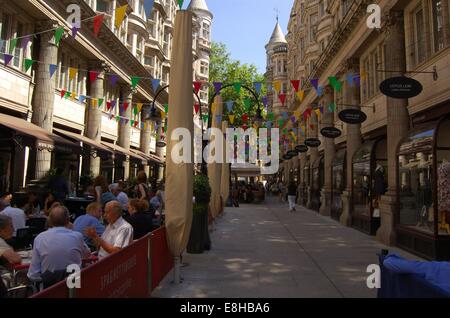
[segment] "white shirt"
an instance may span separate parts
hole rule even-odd
[[[3,256],[4,253],[9,250],[13,250],[13,248],[7,244],[5,240],[4,239],[0,237],[0,257]]]
[[[102,236],[102,239],[106,242],[118,248],[122,248],[126,247],[132,243],[133,239],[133,227],[121,217],[113,224],[111,224],[106,227],[105,231]],[[100,259],[109,255],[110,254],[103,249],[104,248],[100,248],[99,254],[98,255]]]
[[[4,215],[10,217],[12,220],[14,230],[13,235],[14,238],[18,229],[21,229],[26,227],[26,216],[23,210],[17,208],[13,208],[9,206],[8,205],[1,213],[0,211],[0,215]]]

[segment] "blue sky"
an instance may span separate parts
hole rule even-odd
[[[213,41],[225,43],[233,59],[246,63],[256,65],[261,73],[265,72],[266,63],[265,46],[269,40],[274,28],[276,21],[276,14],[275,7],[279,12],[279,21],[284,33],[286,34],[289,17],[294,0],[206,0],[209,9],[214,15],[212,34]],[[185,0],[185,5],[189,4],[189,0]]]

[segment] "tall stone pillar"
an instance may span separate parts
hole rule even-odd
[[[211,198],[210,207],[212,215],[215,219],[220,213],[221,208],[220,199],[221,193],[220,189],[221,183],[222,169],[221,164],[217,163],[209,163],[207,167],[208,169],[208,175],[209,181],[211,188]],[[212,114],[212,128],[222,131],[222,123],[216,120],[216,116],[221,116],[223,112],[223,107],[222,100],[220,96],[216,96],[215,101],[214,100],[216,106]],[[211,134],[210,138],[211,145],[215,143],[218,147],[220,145],[220,141],[223,143],[223,139],[217,142],[216,138],[223,138],[222,135],[218,136],[215,134]],[[209,152],[212,156],[216,155],[215,151],[220,151],[221,149],[214,148],[214,153]]]
[[[157,127],[156,140],[157,143],[161,141],[168,142],[165,140],[164,133],[165,123],[163,122],[158,122],[160,123],[156,123]],[[157,179],[158,183],[162,183],[165,178],[165,170],[164,166],[159,166],[157,169]],[[167,147],[157,147],[156,149],[156,153],[158,157],[164,159],[164,155],[166,148]]]
[[[56,90],[56,79],[50,77],[48,65],[53,64],[57,64],[58,48],[55,44],[53,38],[54,33],[50,32],[39,34],[40,40],[39,62],[36,73],[36,86],[34,91],[32,123],[36,124],[49,132],[52,132],[53,126],[53,117],[54,105]],[[34,179],[42,179],[51,168],[51,153],[47,151],[40,151],[36,150],[35,174]],[[43,21],[37,23],[38,27],[38,31],[43,30],[47,30],[59,27],[56,21]]]
[[[94,104],[92,104],[92,100],[88,100],[87,104],[86,119],[86,127],[85,136],[98,142],[101,142],[102,120],[102,110]],[[93,98],[104,98],[104,74],[107,68],[105,61],[92,60],[89,64],[90,71],[98,72],[98,76],[94,82],[90,82],[89,91],[89,95]],[[101,160],[99,157],[93,158],[89,156],[83,156],[83,166],[84,174],[88,174],[90,171],[95,176],[100,175],[100,164]]]
[[[123,99],[122,104],[122,109],[121,116],[128,118],[132,118],[132,99],[133,91],[127,87],[122,87],[122,95]],[[118,144],[119,146],[129,150],[130,148],[131,128],[130,123],[126,123],[119,125]],[[130,158],[127,156],[126,160],[123,162],[124,174],[124,180],[128,180],[130,171]],[[125,110],[126,104],[127,106]]]
[[[362,142],[361,129],[361,124],[347,124],[347,177],[347,185],[345,190],[342,195],[343,207],[343,212],[340,219],[341,223],[347,226],[351,225],[352,202],[353,166],[352,157],[360,147]],[[361,105],[360,96],[360,88],[352,83],[351,84],[344,80],[343,91],[343,103],[349,105]],[[359,73],[359,59],[352,59],[347,61],[346,71],[354,74]],[[353,108],[360,110],[360,107],[346,106],[344,107],[349,109]]]
[[[397,212],[397,177],[398,173],[397,158],[396,152],[401,139],[407,135],[409,128],[408,99],[399,99],[387,98],[387,133],[388,165],[388,192],[381,199],[380,205],[381,219],[381,226],[377,233],[378,240],[387,245],[392,245],[395,241],[395,215]],[[401,76],[406,69],[405,39],[403,15],[403,12],[399,11],[390,13],[387,19],[385,45],[386,43],[386,68],[390,70],[399,70],[398,74],[390,74],[391,77]]]
[[[331,214],[332,181],[332,167],[333,161],[335,154],[335,146],[334,139],[328,138],[324,138],[324,187],[321,193],[321,203],[320,214],[326,216],[330,216]],[[324,111],[321,123],[321,128],[330,127],[334,127],[334,113],[329,111],[329,107],[328,106],[334,103],[334,94],[333,89],[329,86],[327,86],[324,91],[324,95],[323,102]]]
[[[450,13],[449,2],[447,1],[443,1],[441,2],[442,8],[441,12],[442,16],[443,33],[444,41],[444,45],[447,47],[450,43]]]
[[[310,175],[309,177],[310,181],[308,186],[307,184],[308,192],[308,197],[307,208],[313,208],[313,193],[314,189],[313,184],[313,166],[319,157],[319,148],[309,148],[310,160],[310,165],[311,169],[309,170]],[[313,110],[309,119],[309,124],[307,128],[309,132],[306,138],[318,138],[318,119],[317,115],[314,110]]]
[[[144,127],[141,131],[140,140],[140,150],[147,155],[151,154],[150,153],[151,133],[151,121],[147,120],[144,125]],[[148,177],[149,175],[150,177],[150,166],[148,162],[144,166],[144,170]]]

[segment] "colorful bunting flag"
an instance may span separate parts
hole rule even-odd
[[[222,88],[222,85],[224,85],[220,82],[214,82],[213,84],[214,86],[216,95],[219,95]]]
[[[67,98],[71,97],[72,93],[71,95],[71,92],[66,92],[65,96],[64,97],[65,99],[69,99]]]
[[[274,81],[273,83],[273,87],[275,90],[277,94],[281,91],[281,87],[282,83],[279,81]]]
[[[122,23],[125,18],[127,9],[128,9],[128,5],[124,5],[116,8],[115,17],[115,26],[118,30],[119,29]]]
[[[337,106],[333,103],[329,105],[328,108],[330,112],[331,113],[335,112],[336,107]]]
[[[232,101],[227,101],[226,104],[228,111],[229,112],[231,113],[233,110],[234,102]]]
[[[281,127],[284,125],[284,120],[282,119],[278,119],[278,126]]]
[[[26,46],[27,48],[29,42],[31,41],[32,37],[32,35],[27,35],[21,39],[21,47],[22,49],[26,49]]]
[[[136,108],[138,113],[140,113],[141,112],[143,107],[143,103],[137,103]]]
[[[279,94],[279,99],[281,102],[283,107],[285,104],[286,98],[286,94]]]
[[[214,114],[217,108],[217,106],[215,102],[213,102],[211,106],[211,113]]]
[[[119,78],[117,74],[110,74],[109,77],[110,82],[112,87],[114,88],[116,86],[118,79]]]
[[[248,115],[247,114],[243,114],[242,116],[242,120],[243,122],[247,122],[248,120]]]
[[[265,96],[263,97],[262,98],[262,102],[265,107],[266,109],[268,105],[268,98],[269,97]]]
[[[165,119],[167,114],[165,113],[167,112],[161,112],[161,118],[164,120]]]
[[[52,78],[56,71],[58,66],[54,64],[50,64],[49,67],[50,78]]]
[[[169,106],[166,102],[166,104],[164,104],[164,108],[167,115],[169,111]]]
[[[78,33],[79,28],[78,28],[74,26],[72,29],[72,37],[75,39]]]
[[[360,79],[363,80],[365,80],[367,77],[368,73],[366,71],[362,71],[360,75]]]
[[[323,95],[323,90],[325,89],[321,86],[319,86],[317,90],[317,94],[319,98],[320,97]]]
[[[77,73],[78,73],[78,69],[70,67],[69,68],[69,79],[70,81],[74,80]]]
[[[361,77],[359,75],[355,75],[353,78],[354,84],[355,82],[356,87],[360,87],[361,83]]]
[[[10,63],[13,58],[13,55],[7,54],[6,53],[2,55],[4,55],[4,64],[7,65]]]
[[[202,120],[205,122],[208,122],[209,118],[210,117],[206,114],[202,116]]]
[[[184,0],[178,0],[178,2],[180,10],[181,10],[184,2]]]
[[[222,115],[216,115],[216,122],[219,123],[222,121]]]
[[[25,59],[25,63],[24,61],[25,67],[25,72],[29,72],[27,71],[31,68],[35,61],[31,59]]]
[[[55,31],[54,40],[55,38],[55,45],[58,46],[61,40],[64,33],[64,27],[59,27],[61,28],[57,28]]]
[[[338,81],[335,86],[335,90],[339,92],[342,90],[342,82]]]
[[[331,87],[335,88],[335,86],[338,81],[336,77],[334,76],[328,78],[330,86],[333,86]]]
[[[284,120],[288,120],[289,118],[288,112],[282,112],[282,114],[281,114]]]
[[[271,121],[267,121],[266,123],[266,127],[270,129],[271,127],[272,129],[272,122]]]
[[[250,110],[251,104],[251,100],[250,100],[246,98],[245,100],[244,98],[244,106],[246,111],[248,112]]]
[[[196,94],[198,94],[201,88],[202,84],[202,83],[198,81],[194,81],[196,82],[193,82],[194,90]]]
[[[195,104],[194,106],[195,114],[198,114],[200,109],[200,105],[199,104]]]
[[[352,87],[354,83],[353,82],[353,74],[349,73],[347,74],[346,75],[346,80],[350,87]]]
[[[291,120],[293,124],[297,121],[296,117],[295,116],[291,116]]]
[[[268,119],[271,121],[275,120],[274,119],[274,114],[273,113],[269,113],[267,116],[267,120]]]
[[[152,79],[152,88],[154,93],[156,93],[160,85],[160,80],[158,79]]]
[[[318,85],[319,79],[311,79],[310,82],[313,87],[317,90],[318,89]]]
[[[229,115],[228,118],[229,116],[229,120],[231,124],[234,124],[235,116],[236,115]]]
[[[262,83],[260,82],[254,82],[253,84],[256,92],[259,96],[261,93],[262,87]]]
[[[320,109],[316,109],[315,112],[317,117],[320,119],[321,115]]]
[[[297,91],[298,93],[300,86],[300,80],[292,80],[291,83],[296,93]]]
[[[86,96],[82,95],[80,95],[78,100],[79,100],[80,103],[84,103],[85,99],[86,101]]]
[[[66,94],[66,90],[62,89],[60,93],[61,99],[64,98],[65,94]]]
[[[104,100],[104,98],[100,98],[99,100],[98,98],[98,106],[99,108],[102,107]]]
[[[105,15],[101,14],[94,17],[94,22],[93,20],[94,26],[94,33],[95,37],[97,37],[100,31],[102,24],[103,24],[104,16]]]
[[[300,102],[303,102],[304,98],[305,92],[304,90],[299,90],[296,94]]]
[[[100,73],[92,71],[89,71],[89,74],[90,82],[94,82],[98,77]]]
[[[10,41],[9,53],[12,54],[14,51],[17,45],[17,43],[18,39],[16,38],[12,39]]]
[[[131,76],[131,86],[134,90],[136,88],[139,83],[140,79],[140,77],[133,76],[132,78]]]
[[[239,95],[242,87],[242,83],[238,82],[236,83],[234,83],[233,86],[235,90]]]

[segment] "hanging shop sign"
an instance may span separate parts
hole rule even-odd
[[[287,156],[288,155],[292,157],[296,157],[298,154],[299,153],[295,150],[291,150],[287,152]]]
[[[327,138],[332,138],[332,139],[340,137],[342,134],[341,130],[337,129],[339,128],[331,127],[326,127],[321,130],[322,137],[323,136]]]
[[[160,141],[156,143],[156,145],[158,148],[162,148],[166,147],[167,144],[163,141]]]
[[[348,109],[341,111],[339,114],[339,119],[343,122],[349,124],[359,124],[364,123],[367,119],[367,115],[363,112],[361,110],[355,109]]]
[[[385,95],[392,98],[399,99],[406,99],[415,97],[419,95],[423,91],[423,87],[421,83],[416,80],[403,76],[399,76],[401,77],[396,77],[390,78],[384,81],[380,85],[380,91]]]
[[[291,158],[293,157],[287,154],[285,154],[284,156],[283,154],[283,158],[282,156],[283,160],[287,160],[286,161],[293,159]]]
[[[316,148],[320,146],[321,145],[321,141],[319,139],[315,138],[309,138],[305,140],[305,145],[312,148]]]
[[[300,153],[306,153],[308,151],[308,147],[305,145],[298,145],[294,148]]]

